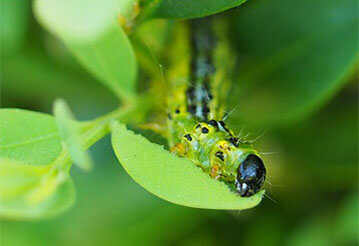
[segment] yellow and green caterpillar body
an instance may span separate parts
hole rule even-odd
[[[266,170],[258,153],[251,144],[240,139],[226,125],[223,121],[224,113],[224,103],[228,93],[229,83],[233,60],[226,36],[225,25],[218,19],[204,18],[190,21],[177,28],[174,43],[169,52],[178,54],[173,60],[172,65],[173,69],[169,73],[169,78],[172,87],[169,94],[167,102],[169,110],[167,122],[168,140],[171,150],[180,156],[185,157],[201,168],[212,177],[226,183],[242,196],[251,196],[260,190],[265,180]]]

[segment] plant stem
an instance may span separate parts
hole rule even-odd
[[[123,123],[131,120],[131,116],[136,116],[137,113],[141,113],[143,110],[142,106],[144,103],[148,103],[147,97],[143,97],[146,99],[142,99],[127,101],[127,103],[111,112],[105,115],[99,117],[91,121],[85,122],[82,123],[82,132],[80,136],[79,135],[81,145],[83,150],[84,151],[89,148],[95,143],[106,135],[111,131],[109,126],[112,121],[118,121]],[[54,168],[62,170],[69,171],[72,165],[72,163],[69,152],[65,147],[62,152],[54,162]]]

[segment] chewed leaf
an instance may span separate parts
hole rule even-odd
[[[50,115],[26,110],[16,109],[0,109],[0,130],[1,134],[0,141],[0,157],[13,159],[35,165],[46,165],[56,159],[62,150],[61,141],[55,122],[55,118]]]
[[[264,191],[260,192],[253,196],[247,198],[241,197],[233,192],[223,183],[211,178],[199,168],[185,158],[180,158],[164,150],[162,146],[149,142],[147,139],[126,129],[126,127],[117,123],[113,123],[112,128],[112,145],[119,161],[130,176],[138,183],[150,192],[163,199],[176,204],[190,207],[212,209],[221,209],[238,210],[251,208],[259,204],[262,198]]]
[[[54,113],[56,120],[57,126],[61,137],[65,145],[69,152],[71,157],[75,164],[76,164],[83,169],[88,170],[92,168],[93,164],[91,159],[89,155],[81,145],[80,138],[80,134],[81,134],[79,126],[75,120],[69,108],[64,100],[58,98],[54,105]]]
[[[74,200],[74,188],[71,180],[65,172],[52,169],[51,165],[45,166],[34,166],[27,163],[20,162],[9,159],[0,159],[0,217],[15,218],[37,218],[51,216],[61,213],[70,207]]]

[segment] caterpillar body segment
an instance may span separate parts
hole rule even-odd
[[[180,27],[173,46],[180,55],[174,59],[173,68],[169,74],[169,79],[172,87],[167,101],[169,110],[167,122],[168,130],[168,141],[172,151],[178,155],[189,159],[212,177],[226,183],[242,196],[250,196],[258,192],[264,183],[266,172],[264,165],[257,152],[251,144],[240,139],[226,125],[222,120],[224,113],[224,102],[228,92],[231,69],[234,60],[230,54],[229,47],[222,28],[222,23],[216,23],[217,19],[205,19],[191,20]]]

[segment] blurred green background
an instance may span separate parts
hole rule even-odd
[[[358,23],[357,2],[348,0],[338,3],[334,1],[294,1],[250,0],[249,2],[224,14],[231,24],[230,36],[239,66],[234,79],[234,89],[229,96],[229,110],[237,107],[230,117],[231,124],[237,131],[244,125],[246,131],[254,135],[266,130],[266,134],[257,142],[256,147],[262,152],[268,171],[267,193],[272,199],[266,197],[258,207],[238,213],[234,211],[216,211],[187,208],[168,203],[152,195],[131,180],[118,163],[111,149],[108,137],[90,148],[96,164],[93,172],[85,173],[75,168],[71,171],[77,193],[74,208],[56,218],[36,221],[1,221],[0,234],[1,245],[239,245],[358,245],[358,86],[357,81]],[[15,107],[51,113],[53,100],[61,96],[67,101],[79,119],[90,119],[114,109],[118,104],[115,96],[81,67],[58,39],[44,30],[34,18],[30,1],[19,2],[2,0],[1,5],[1,107]],[[144,47],[155,52],[153,63],[157,66],[166,47],[157,46],[155,41],[148,39]],[[148,23],[150,31],[163,30],[163,21]],[[143,85],[147,82],[145,73],[140,66],[139,82]],[[144,132],[151,140],[162,141],[149,132]],[[142,32],[146,39],[146,27]]]

